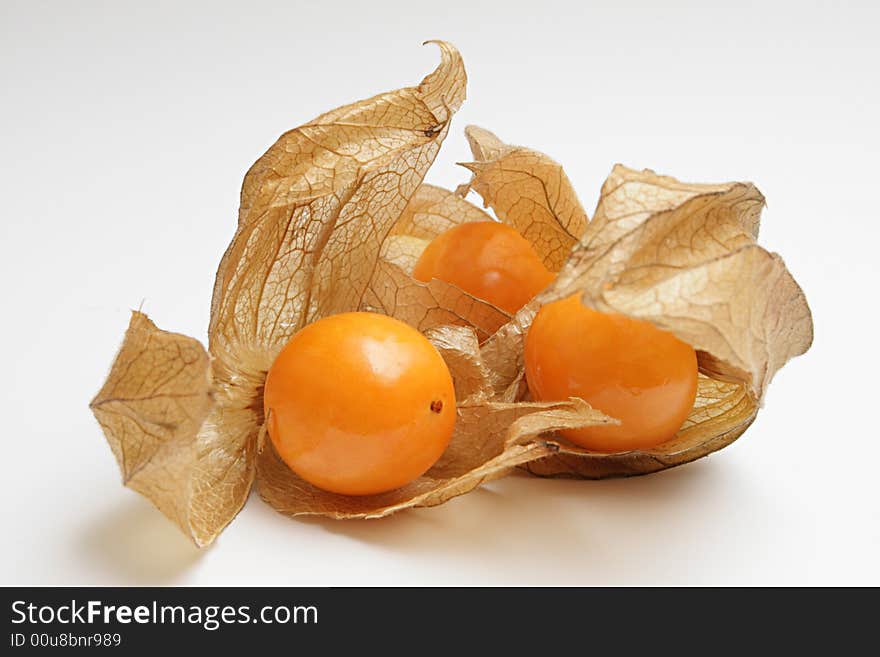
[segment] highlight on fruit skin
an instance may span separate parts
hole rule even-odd
[[[268,434],[280,458],[303,479],[324,490],[346,495],[373,495],[402,487],[426,472],[437,461],[449,443],[455,423],[455,396],[451,374],[437,350],[423,335],[403,322],[375,313],[355,312],[327,316],[301,329],[280,352],[266,376],[264,403]]]
[[[217,269],[206,350],[196,339],[159,329],[141,312],[134,313],[106,382],[90,405],[120,466],[124,483],[149,499],[198,546],[209,545],[241,509],[254,485],[263,499],[282,514],[354,518],[382,517],[415,506],[436,506],[520,467],[536,475],[588,478],[645,474],[698,459],[731,443],[753,423],[768,383],[781,366],[810,347],[813,324],[805,297],[780,258],[756,243],[763,196],[749,183],[696,184],[616,165],[606,181],[591,221],[561,166],[543,153],[505,143],[489,131],[472,126],[464,130],[473,154],[469,180],[454,191],[422,183],[465,96],[466,76],[460,53],[448,43],[434,42],[441,52],[441,64],[418,84],[339,107],[283,134],[245,175],[234,236]],[[394,489],[363,496],[321,490],[293,471],[277,453],[264,410],[267,373],[291,338],[324,318],[359,311],[380,311],[417,329],[435,346],[450,372],[456,401],[454,430],[444,451],[424,473]],[[693,407],[676,435],[657,446],[602,453],[564,438],[588,427],[613,428],[619,422],[577,397],[556,401],[530,400],[526,382],[525,339],[540,308],[576,296],[586,309],[649,324],[694,349],[699,370]],[[441,279],[417,280],[414,267],[433,239],[462,224],[498,221],[524,239],[553,280],[521,308],[503,309]],[[464,199],[473,190],[495,217]]]

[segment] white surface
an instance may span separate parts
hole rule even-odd
[[[877,414],[878,156],[878,3],[736,3],[710,10],[699,3],[495,3],[358,3],[358,9],[317,2],[229,2],[223,8],[165,3],[48,4],[0,2],[0,92],[3,318],[2,434],[4,462],[0,583],[59,584],[792,584],[880,584],[880,447]],[[86,405],[106,375],[132,308],[141,304],[160,326],[204,339],[215,266],[234,229],[242,173],[281,133],[338,104],[416,82],[436,64],[437,50],[418,45],[426,38],[450,39],[462,50],[470,75],[469,96],[428,179],[452,186],[466,178],[454,162],[469,159],[461,129],[470,122],[485,125],[507,140],[539,148],[563,163],[589,211],[615,161],[696,181],[753,180],[768,197],[761,242],[782,254],[809,297],[817,326],[813,351],[787,365],[772,384],[764,411],[743,439],[708,459],[651,477],[597,482],[507,479],[444,506],[371,522],[290,521],[254,498],[213,547],[198,554],[151,505],[120,485],[115,462]]]

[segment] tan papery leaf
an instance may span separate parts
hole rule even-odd
[[[278,511],[289,516],[321,515],[337,519],[380,518],[408,508],[436,506],[476,488],[507,473],[514,467],[552,454],[557,448],[556,444],[535,442],[525,445],[517,445],[482,463],[473,459],[455,464],[455,471],[463,473],[458,476],[445,476],[434,468],[406,486],[380,495],[362,496],[348,496],[329,493],[312,486],[294,474],[278,457],[270,442],[265,450],[258,455],[258,489],[262,498]]]
[[[222,390],[216,391],[212,381],[210,358],[200,343],[192,338],[158,329],[143,313],[134,312],[120,350],[104,385],[90,405],[100,423],[121,470],[124,483],[146,497],[177,525],[198,546],[208,545],[237,513],[246,498],[253,479],[253,458],[240,458],[239,454],[253,449],[246,439],[249,433]]]
[[[477,332],[480,340],[484,340],[510,319],[509,315],[492,305],[472,296],[453,285],[437,279],[424,283],[414,279],[400,267],[386,260],[381,260],[377,265],[362,305],[362,309],[380,312],[405,322],[422,331],[445,325],[457,325],[471,327]]]
[[[406,88],[341,107],[283,135],[248,171],[243,184],[239,228],[223,258],[217,274],[209,333],[213,356],[234,361],[241,348],[279,349],[304,325],[326,315],[357,309],[361,304],[384,241],[424,177],[447,132],[451,113],[463,103],[466,77],[461,57],[451,45],[441,42],[442,64],[417,87]]]
[[[550,271],[558,271],[567,258],[571,249],[584,232],[588,219],[567,176],[560,165],[542,153],[525,148],[504,144],[491,132],[475,126],[467,126],[466,133],[475,161],[463,164],[473,175],[470,182],[458,190],[463,194],[470,188],[478,193],[501,221],[514,227],[531,243]]]
[[[593,217],[581,241],[591,243],[594,249],[612,243],[638,226],[654,213],[671,210],[695,196],[727,191],[737,183],[710,184],[683,183],[669,176],[658,175],[651,170],[635,171],[617,163],[602,186],[600,199]],[[752,229],[753,235],[757,237],[758,224],[757,217]]]
[[[429,241],[440,234],[461,223],[491,221],[491,216],[453,192],[440,187],[423,183],[416,191],[393,230],[394,235],[405,235]]]
[[[471,328],[463,326],[442,326],[426,330],[425,334],[444,359],[453,377],[456,403],[460,406],[472,406],[494,398],[495,384],[493,380],[494,373],[484,362],[480,350],[478,334]]]
[[[390,235],[381,246],[380,259],[394,265],[407,274],[411,276],[420,256],[430,242],[429,240],[408,235]]]

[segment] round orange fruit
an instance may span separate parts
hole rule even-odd
[[[453,432],[456,414],[453,382],[446,364],[432,344],[419,331],[393,318],[374,313],[354,312],[329,316],[304,327],[284,347],[268,372],[264,392],[264,408],[269,436],[280,458],[300,477],[323,490],[348,495],[368,495],[392,490],[407,484],[427,471],[444,452]]]
[[[562,431],[563,437],[580,446],[597,451],[612,452],[653,447],[671,439],[691,412],[696,396],[698,368],[694,349],[671,334],[649,323],[617,314],[607,314],[585,307],[576,296],[542,306],[526,335],[525,362],[527,383],[533,397],[541,401],[563,400],[573,396],[582,398],[595,408],[620,421],[620,425],[609,425]]]
[[[421,255],[413,271],[414,278],[424,282],[434,278],[453,284],[468,293],[512,314],[518,310],[553,280],[553,274],[547,270],[529,242],[512,227],[494,221],[462,223],[434,238]]]

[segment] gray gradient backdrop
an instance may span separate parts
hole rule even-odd
[[[2,533],[0,583],[109,584],[407,584],[880,583],[879,433],[876,422],[878,239],[878,3],[866,2],[552,2],[257,2],[182,3],[0,2],[0,166],[3,304],[2,341]],[[463,52],[470,76],[468,98],[428,179],[451,187],[467,177],[454,162],[469,159],[461,129],[470,122],[485,125],[509,141],[540,148],[564,164],[587,209],[594,207],[600,186],[615,161],[698,181],[753,180],[768,197],[761,242],[780,252],[808,294],[817,323],[814,349],[782,370],[769,390],[766,408],[744,438],[722,452],[689,466],[644,478],[599,482],[505,480],[441,507],[372,522],[289,521],[254,498],[213,548],[198,554],[151,505],[120,485],[115,462],[86,406],[105,375],[133,308],[142,305],[160,326],[204,339],[215,266],[234,229],[243,172],[279,134],[336,105],[418,81],[437,62],[436,50],[419,44],[430,37],[452,40]]]

